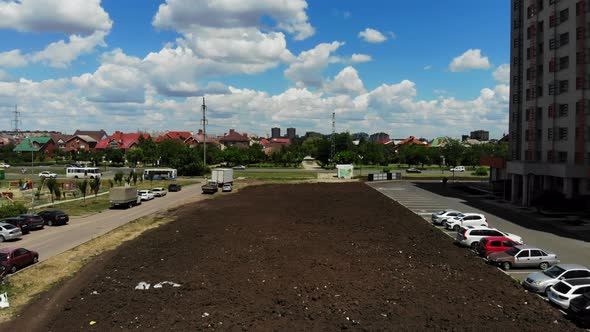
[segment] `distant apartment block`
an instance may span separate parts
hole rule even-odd
[[[281,131],[280,128],[276,127],[272,128],[271,129],[271,138],[279,138],[281,137],[280,132]]]
[[[296,128],[289,127],[291,128],[287,128],[287,138],[292,139],[296,138]]]
[[[556,190],[569,197],[590,194],[590,10],[590,1],[524,0],[511,0],[511,41],[509,128],[509,157],[507,168],[511,183],[511,199],[525,206],[538,194],[550,190]]]
[[[471,139],[475,139],[481,141],[489,141],[489,131],[481,130],[471,131],[469,138]]]

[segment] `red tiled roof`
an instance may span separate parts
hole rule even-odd
[[[158,143],[166,139],[170,139],[181,140],[183,141],[192,136],[192,133],[183,131],[170,131],[165,134],[160,136],[156,138],[155,142]]]
[[[140,136],[142,136],[147,139],[151,136],[146,133],[124,133],[117,131],[112,135],[98,142],[95,149],[104,149],[112,147],[115,148],[115,146],[109,144],[113,141],[117,143],[116,148],[123,149],[128,149],[138,142]]]
[[[409,137],[398,143],[398,147],[399,146],[409,143],[413,144],[428,145],[428,143],[424,142],[421,141],[417,139],[413,136],[409,136]]]
[[[264,138],[262,139],[258,142],[262,145],[266,145],[270,143],[270,141]]]
[[[383,138],[376,141],[378,142],[376,143],[381,144],[388,144],[392,141],[388,138]]]
[[[230,130],[229,134],[225,134],[223,138],[220,139],[220,142],[249,142],[249,139],[242,134],[238,133],[234,129],[230,129]]]
[[[90,136],[98,141],[99,141],[105,136],[107,136],[107,133],[103,130],[102,129],[98,131],[90,131],[76,130],[76,132],[72,135],[86,135]]]

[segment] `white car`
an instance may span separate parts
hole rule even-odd
[[[485,216],[483,214],[475,213],[462,213],[454,217],[447,220],[443,224],[447,229],[457,231],[462,227],[469,226],[488,226]]]
[[[477,249],[480,240],[485,237],[497,236],[498,237],[506,237],[520,244],[523,244],[523,239],[519,236],[514,234],[503,232],[497,229],[481,226],[468,226],[461,228],[457,234],[456,239],[457,243],[461,245],[470,247],[472,249]]]
[[[460,214],[461,214],[461,212],[454,210],[444,210],[434,213],[432,213],[431,218],[433,224],[441,225],[448,219],[455,217]]]
[[[583,294],[590,292],[590,278],[576,278],[570,279],[562,280],[547,290],[547,295],[550,301],[564,309],[568,310],[569,306],[570,300]]]
[[[164,188],[160,187],[157,187],[152,189],[153,195],[156,197],[161,197],[166,196],[166,195],[168,192],[168,190]]]
[[[154,193],[150,190],[142,190],[138,191],[138,193],[139,196],[142,201],[146,201],[151,200],[155,198]]]
[[[455,167],[450,169],[451,172],[465,172],[465,167],[463,166],[455,166]]]
[[[584,266],[577,264],[557,264],[541,272],[534,272],[528,275],[522,284],[527,290],[539,293],[546,293],[548,289],[564,279],[583,278],[590,278],[590,269]]]
[[[10,168],[10,165],[9,164],[1,163],[0,164],[0,168]]]
[[[232,185],[228,183],[222,186],[222,192],[231,192],[232,190]]]
[[[41,178],[56,178],[57,176],[57,174],[49,172],[50,171],[43,171],[38,174],[38,176]]]

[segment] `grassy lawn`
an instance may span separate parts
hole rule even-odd
[[[234,173],[234,178],[238,178],[243,177],[247,179],[273,180],[302,180],[317,179],[317,173],[313,172],[271,172],[273,171],[265,172],[256,172],[240,171]]]
[[[55,206],[56,209],[59,209],[65,212],[71,216],[77,216],[86,215],[103,211],[109,208],[109,200],[108,195],[103,195],[95,197],[94,195],[89,195],[91,196],[87,196],[85,200],[78,200],[56,205]],[[52,207],[46,207],[45,209],[49,209]]]

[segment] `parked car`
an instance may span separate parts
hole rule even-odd
[[[545,270],[551,266],[559,263],[557,255],[551,252],[534,247],[525,245],[518,245],[504,252],[498,252],[490,254],[487,258],[489,263],[491,264],[500,266],[503,270],[508,270],[514,267],[525,267],[532,268],[536,267]]]
[[[465,167],[463,166],[456,166],[452,168],[449,170],[452,172],[465,172]]]
[[[406,173],[422,173],[422,171],[416,168],[408,168],[407,170],[406,168]]]
[[[9,272],[13,273],[21,268],[38,262],[39,255],[37,252],[23,248],[11,247],[5,248],[0,248],[0,264],[4,266]]]
[[[24,219],[28,224],[30,230],[37,229],[43,229],[45,224],[43,218],[36,214],[21,214],[20,217]]]
[[[38,213],[39,215],[43,220],[45,225],[51,226],[64,225],[68,223],[69,221],[69,216],[64,212],[60,210],[45,210]]]
[[[232,185],[228,183],[222,186],[222,192],[231,192],[232,190]]]
[[[488,237],[505,237],[521,245],[523,242],[521,237],[517,235],[500,231],[500,230],[483,226],[465,226],[458,231],[456,236],[456,240],[458,244],[463,246],[467,246],[474,250],[478,250],[479,243],[483,238]]]
[[[154,194],[154,197],[161,197],[166,196],[167,192],[168,193],[167,189],[161,187],[157,187],[152,189],[152,193]]]
[[[142,201],[146,201],[154,199],[155,197],[152,191],[150,190],[140,190],[138,193],[139,196]]]
[[[562,280],[557,283],[552,287],[547,290],[547,296],[550,301],[563,309],[568,309],[572,299],[582,295],[582,294],[590,292],[590,278],[576,278],[574,279],[570,279]]]
[[[236,165],[238,166],[234,166],[233,169],[236,170],[245,170],[246,168],[245,166],[241,165]]]
[[[590,291],[580,296],[574,298],[570,300],[570,306],[568,311],[568,315],[575,321],[581,322],[583,324],[590,326]]]
[[[446,220],[443,224],[446,228],[451,230],[458,231],[461,227],[468,226],[488,226],[485,216],[483,214],[475,213],[462,213],[454,217]]]
[[[18,217],[10,217],[2,219],[1,218],[0,222],[10,224],[20,229],[22,234],[25,235],[30,233],[29,225],[27,221],[26,222],[24,218]]]
[[[0,168],[10,168],[10,165],[5,163],[0,163]]]
[[[522,283],[523,287],[530,291],[538,293],[546,293],[548,289],[562,280],[576,278],[590,278],[590,269],[584,266],[576,264],[557,264],[541,272],[535,272],[528,275]]]
[[[41,178],[56,178],[57,176],[57,174],[49,172],[50,171],[43,171],[38,174],[38,176]]]
[[[19,239],[22,237],[22,233],[20,229],[17,227],[11,224],[0,222],[0,242],[3,242],[7,240],[12,240]]]
[[[180,184],[173,183],[168,185],[168,191],[171,192],[176,192],[181,191],[182,187]]]
[[[495,252],[504,252],[509,249],[517,245],[523,244],[522,239],[518,242],[517,242],[512,239],[502,235],[503,236],[491,236],[482,238],[479,242],[477,251],[479,256],[486,257]]]
[[[454,210],[443,210],[432,214],[431,217],[433,224],[441,225],[448,219],[455,217],[460,214],[461,214],[461,212]]]

